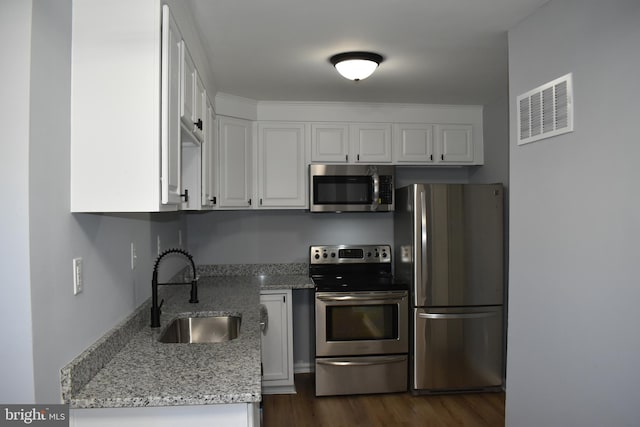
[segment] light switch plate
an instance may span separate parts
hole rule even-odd
[[[137,265],[137,253],[136,248],[134,242],[131,242],[131,270],[135,270],[135,269]]]
[[[74,296],[82,292],[84,284],[83,281],[83,265],[82,258],[73,258],[73,276]]]

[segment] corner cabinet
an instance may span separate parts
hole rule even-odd
[[[308,206],[307,191],[307,177],[306,158],[308,135],[308,125],[300,123],[262,122],[258,124],[257,152],[257,168],[258,208],[298,208],[303,209]]]
[[[293,366],[293,339],[291,290],[261,290],[260,302],[266,307],[267,319],[264,325],[261,338],[262,364],[262,394],[276,394],[295,393]]]

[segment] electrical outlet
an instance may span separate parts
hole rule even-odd
[[[73,258],[73,275],[74,295],[76,295],[83,291],[83,285],[84,287],[83,278],[83,265],[82,258]]]
[[[135,269],[137,265],[137,254],[135,245],[132,241],[131,243],[131,270],[135,270]]]

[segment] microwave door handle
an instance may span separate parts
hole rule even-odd
[[[376,173],[372,174],[373,186],[372,209],[372,210],[376,210],[377,208],[380,204],[380,179],[378,174]]]

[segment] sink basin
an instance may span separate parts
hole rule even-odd
[[[240,332],[241,316],[209,316],[207,317],[191,317],[177,318],[170,323],[160,336],[159,341],[163,343],[215,343],[227,341],[237,338]]]

